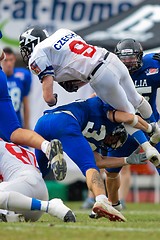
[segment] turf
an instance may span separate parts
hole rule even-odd
[[[139,204],[127,204],[127,209],[123,213],[127,220],[125,223],[121,222],[109,222],[109,220],[103,218],[96,220],[88,218],[89,210],[80,210],[81,202],[66,202],[67,205],[72,208],[76,215],[77,219],[77,223],[64,223],[60,220],[52,217],[45,213],[42,218],[38,222],[32,223],[0,223],[0,231],[2,240],[32,240],[30,239],[39,240],[100,240],[136,240],[159,240],[160,230],[160,204],[147,204],[143,203]]]

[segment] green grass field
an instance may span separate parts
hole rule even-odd
[[[65,240],[104,240],[102,239],[111,240],[159,240],[160,236],[160,204],[149,204],[143,203],[139,204],[135,204],[127,203],[127,210],[123,211],[124,216],[127,218],[127,222],[111,222],[107,219],[103,218],[96,220],[88,218],[89,210],[80,210],[81,202],[69,202],[65,204],[72,208],[76,215],[77,219],[77,223],[64,223],[60,220],[56,218],[53,218],[47,214],[44,214],[42,218],[38,222],[32,223],[0,223],[0,238],[3,240]]]

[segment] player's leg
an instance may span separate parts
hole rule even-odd
[[[83,203],[81,207],[83,209],[91,209],[93,206],[95,202],[95,198],[93,193],[92,192],[88,190],[88,193],[86,198]]]
[[[119,194],[119,198],[123,208],[124,210],[126,207],[126,200],[130,189],[131,183],[131,174],[130,165],[126,165],[128,166],[123,166],[120,173],[120,181],[121,185],[120,183]]]
[[[105,185],[104,187],[104,182],[96,165],[93,152],[89,145],[87,141],[82,134],[80,130],[79,129],[79,134],[77,130],[76,132],[76,136],[74,138],[74,144],[73,141],[73,136],[66,136],[68,137],[62,136],[61,141],[63,144],[64,152],[68,153],[67,154],[74,162],[79,168],[86,177],[86,181],[89,191],[92,191],[96,201],[93,207],[93,211],[96,212],[99,217],[106,217],[110,219],[112,221],[120,220],[121,221],[125,221],[125,219],[123,215],[115,209],[113,208],[111,204],[108,200],[106,196]]]
[[[121,178],[117,177],[120,172],[123,169],[119,168],[107,168],[106,170],[108,174],[106,175],[109,176],[109,177],[106,182],[108,191],[109,199],[109,200],[115,204],[119,202],[120,204],[121,197],[120,199],[119,188],[122,186],[123,182],[121,184]],[[128,157],[134,151],[138,148],[139,145],[138,144],[136,140],[130,136],[129,135],[127,140],[122,147],[116,149],[112,151],[108,152],[108,156],[117,157]],[[119,205],[121,209],[123,205],[119,204],[121,205],[117,204],[119,211]],[[125,186],[129,183],[124,183],[126,184],[123,187],[125,192]],[[130,182],[130,179],[128,179],[128,182]],[[116,184],[117,182],[117,186]],[[113,183],[113,187],[112,185]]]
[[[15,212],[20,213],[25,217],[25,221],[37,221],[41,216],[44,212],[48,212],[50,215],[55,216],[65,221],[75,221],[75,217],[71,210],[66,206],[63,203],[60,199],[53,199],[48,202],[48,192],[45,184],[42,178],[38,177],[33,177],[33,174],[25,175],[26,174],[24,171],[24,176],[19,177],[15,180],[8,182],[4,182],[0,184],[0,191],[4,194],[0,194],[0,208],[10,210]]]
[[[131,113],[135,113],[135,112],[134,108],[138,108],[140,112],[144,118],[149,119],[150,117],[151,122],[155,121],[154,116],[153,116],[151,107],[148,102],[144,99],[142,97],[136,90],[134,86],[133,82],[126,67],[120,60],[117,56],[111,53],[110,53],[106,61],[102,66],[99,71],[97,71],[90,81],[90,84],[97,94],[103,101],[108,103],[116,109],[119,110]]]
[[[72,212],[68,207],[64,205],[61,199],[56,199],[56,198],[49,201],[44,201],[37,199],[28,197],[20,193],[12,191],[0,191],[1,192],[0,197],[0,208],[5,209],[7,209],[16,212],[22,212],[22,214],[25,218],[25,221],[36,221],[40,218],[26,218],[25,213],[33,211],[31,212],[33,212],[32,216],[37,214],[36,213],[41,211],[41,215],[45,212],[50,214],[52,216],[57,217],[62,220],[66,222],[74,222],[76,221],[75,216]],[[6,220],[9,219],[8,215],[7,217],[6,215]],[[12,215],[11,218],[13,219]],[[31,213],[30,214],[31,217]]]
[[[122,208],[119,201],[119,196],[118,192],[120,185],[120,179],[119,172],[115,173],[117,172],[106,172],[107,175],[106,180],[106,187],[109,201],[113,202],[112,203],[112,206],[119,206],[115,208],[118,210],[121,211],[122,209]]]

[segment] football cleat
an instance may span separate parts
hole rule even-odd
[[[75,215],[71,210],[71,209],[66,206],[61,199],[56,198],[54,199],[53,199],[49,201],[48,212],[50,215],[58,218],[64,221],[65,222],[76,222],[76,218]]]
[[[6,214],[0,213],[0,222],[25,222],[25,219],[23,215],[21,214],[11,213],[13,214]]]
[[[109,202],[107,203],[100,202],[96,202],[93,207],[93,213],[94,211],[97,215],[96,218],[104,217],[109,219],[111,221],[123,221],[123,222],[127,221],[125,217],[122,214],[109,204]]]
[[[112,204],[112,208],[113,206],[116,210],[120,211],[124,208],[123,207],[120,201],[119,200],[117,204]],[[96,214],[93,210],[89,216],[89,217],[93,219],[96,219],[100,218],[97,214],[97,212]]]
[[[66,222],[76,222],[76,220],[75,216],[71,210],[69,210],[64,217],[63,221]]]
[[[160,165],[160,155],[158,151],[153,147],[149,147],[151,148],[147,148],[149,149],[145,152],[146,154],[147,159],[156,167],[159,165]]]
[[[97,219],[101,217],[98,217],[98,216],[93,210],[90,215],[89,213],[89,217],[93,219]]]
[[[150,138],[150,142],[154,145],[158,143],[159,141],[160,143],[160,129],[158,125],[159,124],[154,122],[150,124],[152,127],[152,132],[149,134]]]
[[[61,142],[57,139],[55,139],[51,141],[47,148],[47,150],[46,155],[49,160],[49,163],[54,175],[55,179],[59,181],[63,180],[66,176],[67,170],[67,165],[65,159],[63,157],[63,150]]]

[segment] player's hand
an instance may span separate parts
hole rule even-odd
[[[71,92],[77,92],[78,88],[78,87],[79,86],[75,85],[76,81],[66,81],[64,82],[60,82],[59,85],[61,85],[66,91]]]
[[[55,102],[53,103],[47,103],[49,107],[55,106],[57,104],[58,98],[58,94],[54,93],[53,95],[55,99]]]
[[[142,164],[140,165],[144,164],[147,164],[147,158],[145,152],[140,153],[140,147],[138,147],[129,157],[125,158],[125,163],[128,164]]]
[[[160,53],[155,53],[152,58],[155,60],[160,61]]]

